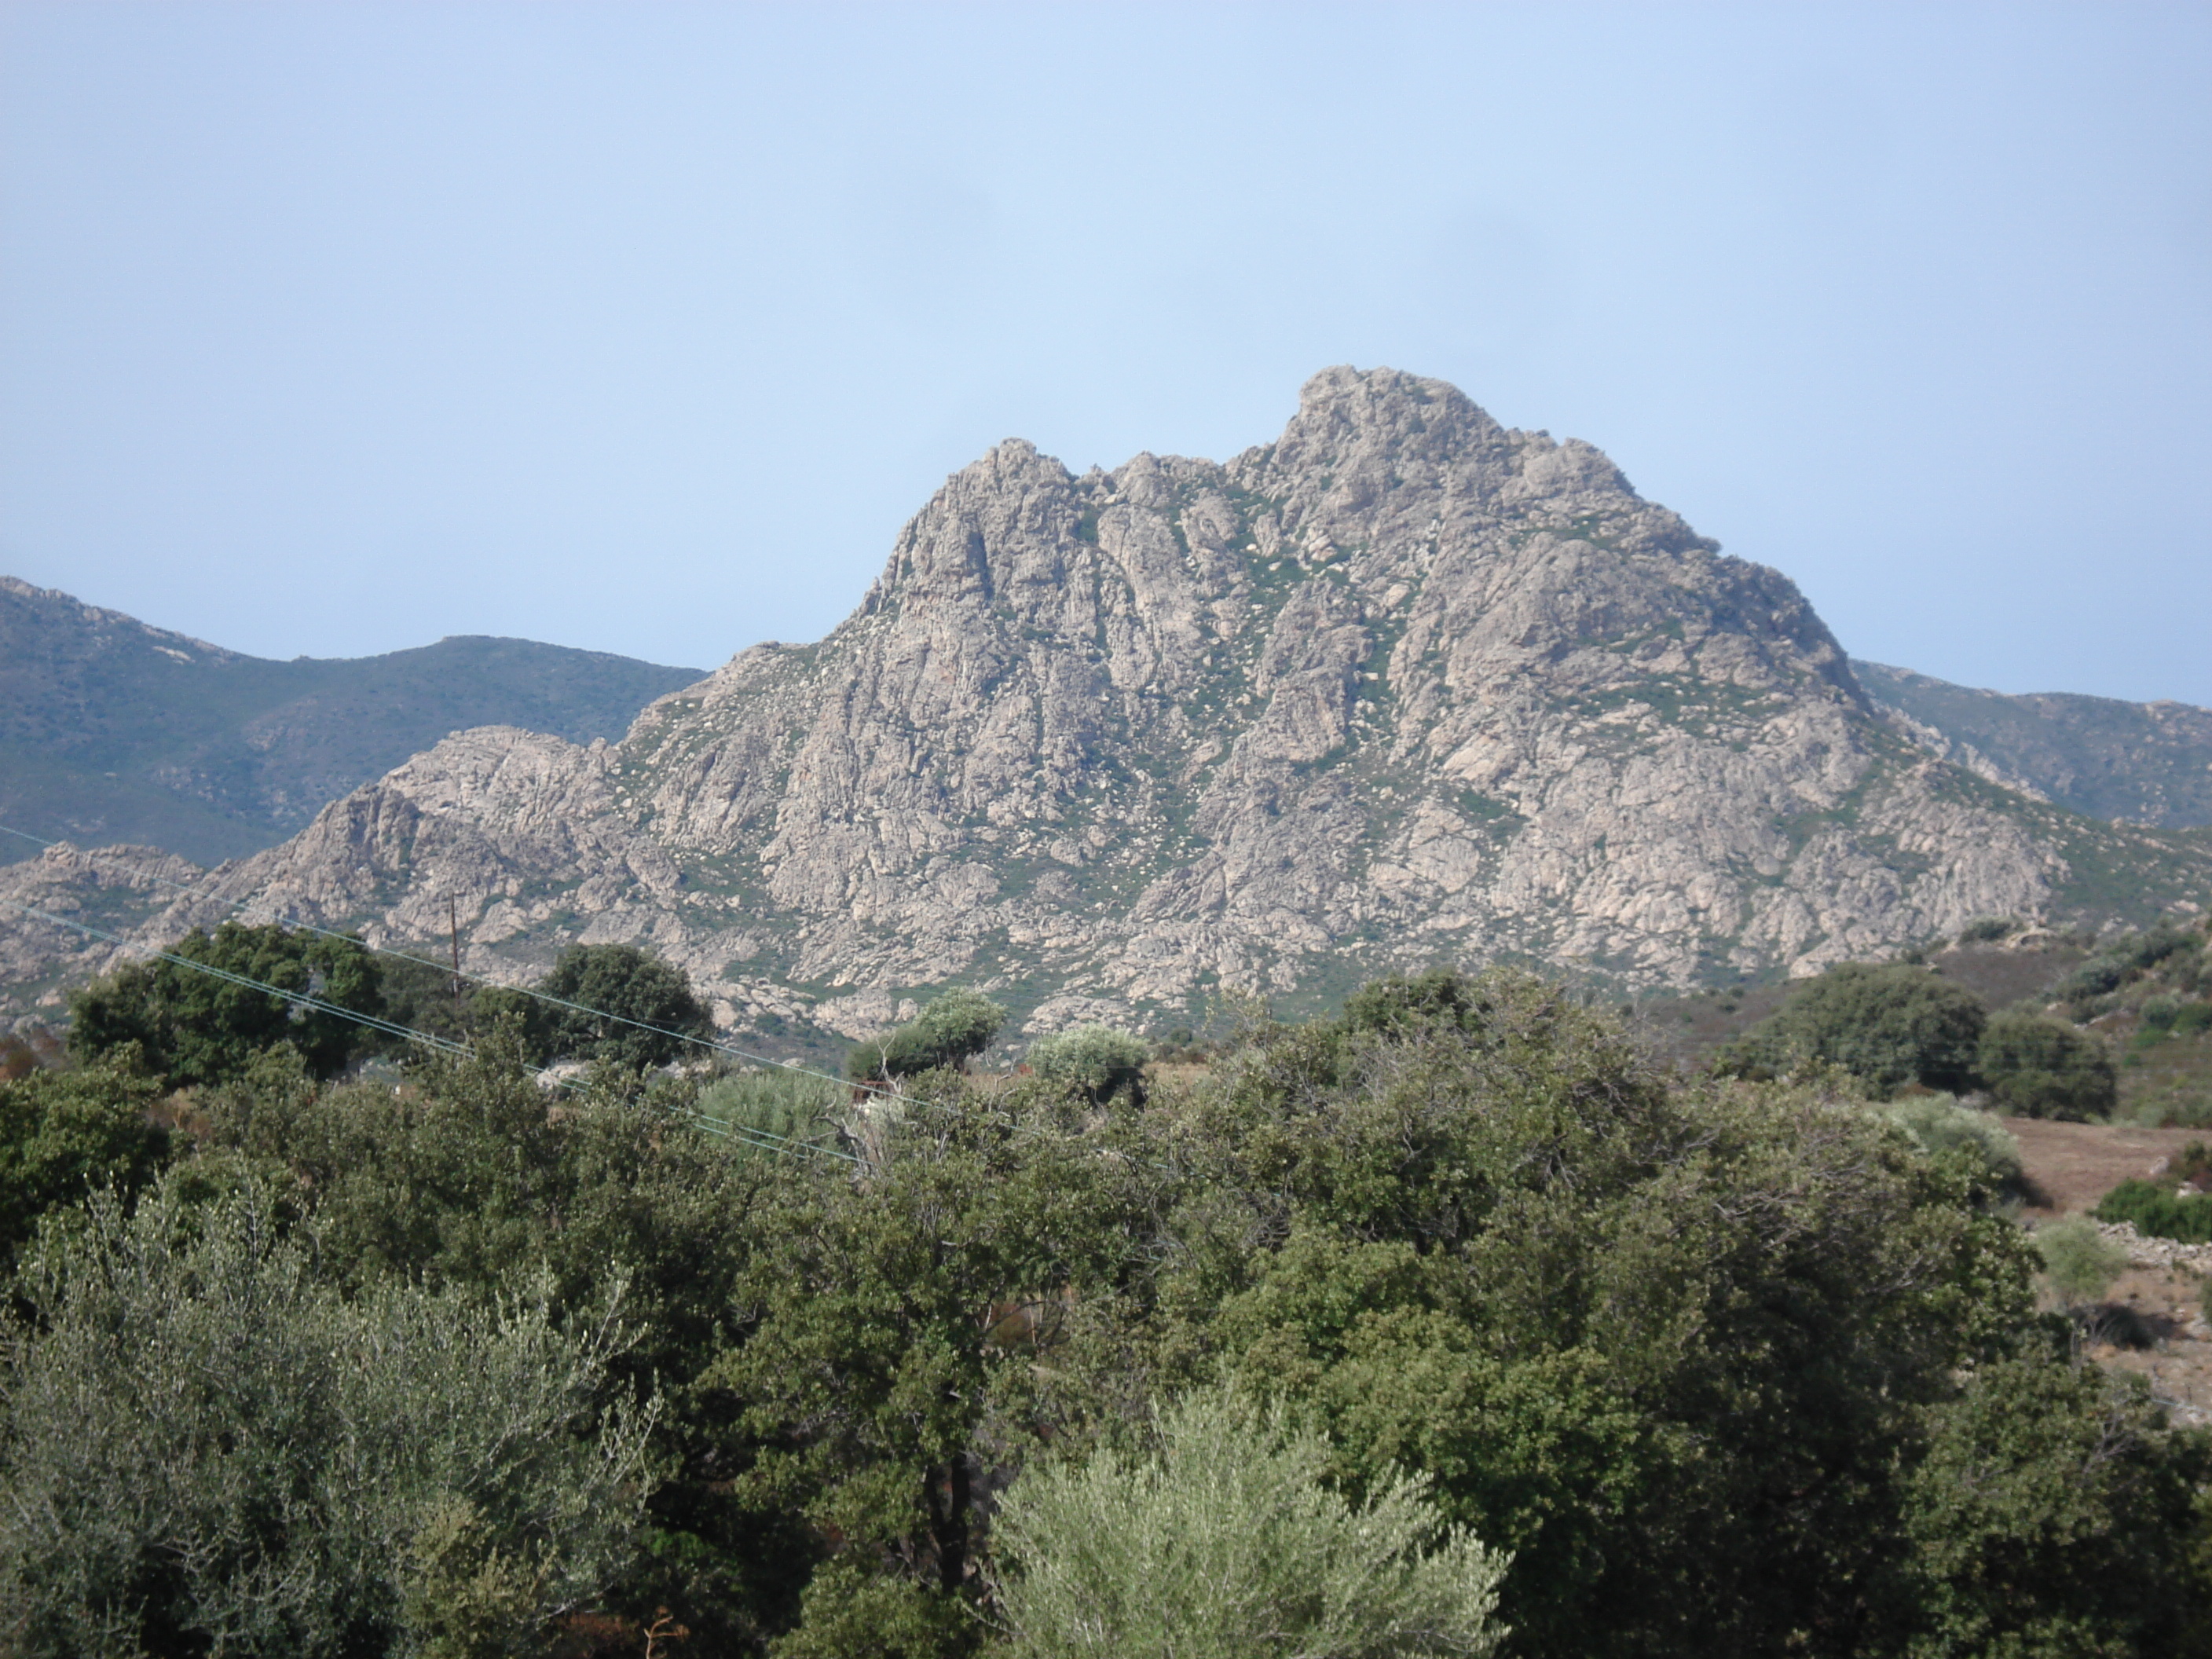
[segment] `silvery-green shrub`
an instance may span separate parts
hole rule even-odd
[[[1146,1043],[1133,1035],[1099,1024],[1089,1024],[1038,1041],[1028,1050],[1027,1061],[1038,1076],[1081,1091],[1095,1103],[1102,1104],[1120,1092],[1141,1099],[1143,1067],[1149,1055]]]
[[[2128,1265],[2127,1251],[2104,1235],[2087,1217],[2072,1216],[2042,1225],[2036,1233],[2036,1241],[2051,1287],[2069,1308],[2099,1300]]]
[[[627,1340],[611,1316],[564,1330],[538,1292],[497,1303],[392,1280],[349,1300],[319,1273],[313,1237],[286,1234],[273,1191],[251,1178],[198,1203],[173,1178],[130,1212],[106,1194],[45,1236],[19,1281],[35,1320],[9,1328],[0,1418],[0,1611],[13,1654],[92,1656],[188,1652],[302,1656],[368,1652],[453,1655],[519,1651],[553,1619],[591,1603],[621,1571],[645,1492],[641,1467],[650,1414],[610,1396],[605,1368]]]
[[[1961,1147],[1967,1149],[1996,1184],[2018,1183],[2023,1174],[2018,1140],[1993,1114],[1964,1106],[1950,1095],[1932,1094],[1900,1099],[1881,1109],[1882,1115],[1905,1131],[1928,1155],[1939,1156]]]
[[[1026,1471],[1006,1493],[994,1524],[1000,1607],[1024,1659],[1115,1655],[1116,1659],[1357,1659],[1490,1653],[1505,1632],[1492,1618],[1505,1563],[1462,1528],[1443,1527],[1420,1476],[1400,1475],[1355,1505],[1324,1482],[1328,1445],[1318,1433],[1291,1426],[1279,1408],[1259,1412],[1224,1388],[1197,1392],[1158,1414],[1156,1446],[1133,1456],[1103,1448],[1081,1462]]]

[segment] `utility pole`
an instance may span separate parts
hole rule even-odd
[[[457,898],[449,892],[449,930],[452,955],[451,994],[458,1006],[462,994],[458,936]]]

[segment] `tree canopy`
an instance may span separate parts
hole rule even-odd
[[[988,1046],[1006,1022],[1008,1011],[981,993],[964,988],[954,988],[940,994],[922,1007],[917,1017],[879,1040],[859,1044],[848,1057],[848,1075],[857,1082],[911,1078],[937,1069],[959,1069]]]
[[[93,1139],[39,1164],[60,1097],[0,1097],[0,1133],[24,1143],[25,1273],[0,1363],[0,1600],[15,1651],[638,1653],[680,1625],[690,1652],[806,1659],[1057,1651],[1103,1607],[1123,1650],[1142,1651],[1192,1593],[1160,1560],[1218,1569],[1280,1638],[1217,1620],[1197,1633],[1224,1651],[1419,1651],[1407,1624],[1504,1656],[2142,1656],[2208,1652],[2204,1444],[2035,1309],[2038,1253],[2006,1208],[2007,1143],[1968,1114],[1875,1108],[1818,1071],[1794,1082],[1685,1079],[1656,1066],[1634,1033],[1542,981],[1499,971],[1386,981],[1332,1018],[1251,1024],[1210,1066],[1106,1111],[1072,1110],[1065,1081],[927,1068],[861,1108],[830,1079],[599,1076],[551,1094],[512,1024],[374,1084],[328,1081],[282,1042],[196,1095],[185,1129],[165,1146]],[[127,1129],[156,1085],[119,1067],[76,1073],[96,1124]]]
[[[1143,1070],[1150,1052],[1142,1039],[1101,1024],[1089,1024],[1039,1040],[1029,1048],[1025,1060],[1037,1075],[1075,1091],[1091,1103],[1102,1105],[1119,1095],[1141,1105],[1144,1097]]]
[[[375,957],[352,939],[226,921],[210,934],[198,929],[171,946],[166,957],[126,965],[70,999],[70,1048],[80,1058],[96,1060],[135,1044],[143,1062],[173,1086],[235,1081],[260,1054],[280,1044],[293,1048],[318,1078],[334,1075],[359,1042],[362,1028],[347,1013],[378,1016],[383,1012],[380,966]],[[241,981],[274,988],[276,995]],[[183,963],[202,963],[210,973]]]
[[[607,1373],[620,1325],[560,1330],[540,1298],[501,1305],[396,1280],[349,1299],[312,1272],[313,1228],[286,1237],[273,1193],[252,1178],[199,1205],[173,1182],[130,1214],[106,1194],[91,1201],[82,1227],[50,1242],[21,1281],[37,1317],[7,1376],[8,1432],[0,1454],[0,1603],[9,1610],[11,1651],[56,1655],[201,1651],[218,1632],[229,1650],[256,1653],[506,1652],[538,1645],[562,1614],[597,1602],[634,1547],[636,1483],[650,1420],[610,1395]]]
[[[565,1007],[533,1000],[528,1021],[539,1058],[599,1061],[635,1073],[670,1063],[691,1048],[685,1038],[713,1036],[712,1016],[680,970],[637,946],[613,944],[574,946],[564,951],[536,989],[546,997],[576,1006]]]
[[[1875,1097],[1886,1098],[1910,1082],[1956,1094],[1974,1086],[1986,1013],[1974,995],[1919,965],[1846,963],[1834,967],[1796,988],[1779,1012],[1754,1029],[1738,1056],[1771,1066],[1808,1060],[1838,1066],[1858,1079]]]
[[[1160,1413],[1152,1446],[1131,1455],[1103,1447],[1079,1464],[1049,1465],[1015,1483],[1002,1502],[995,1525],[1006,1570],[997,1585],[1000,1607],[1024,1659],[1083,1659],[1106,1652],[1132,1659],[1269,1659],[1285,1653],[1325,1654],[1354,1659],[1488,1655],[1504,1633],[1492,1617],[1504,1562],[1464,1530],[1443,1524],[1420,1476],[1401,1475],[1355,1506],[1328,1484],[1328,1444],[1316,1431],[1291,1427],[1281,1404],[1262,1413],[1227,1388],[1197,1390]]]
[[[2025,1116],[2082,1121],[2111,1113],[2118,1099],[2117,1071],[2103,1043],[2062,1022],[2030,1014],[2002,1012],[1990,1018],[1978,1044],[1977,1067],[1993,1099],[2007,1110]]]

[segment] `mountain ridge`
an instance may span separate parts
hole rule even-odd
[[[1786,576],[1730,556],[1634,489],[1591,445],[1504,428],[1449,385],[1388,370],[1332,369],[1310,380],[1282,436],[1224,463],[1147,454],[1079,477],[1023,440],[1008,440],[953,476],[907,527],[854,614],[815,645],[763,644],[645,708],[620,743],[582,745],[505,727],[459,732],[326,809],[294,841],[217,872],[147,926],[173,933],[240,903],[401,940],[442,935],[451,899],[474,968],[514,978],[573,941],[637,940],[685,965],[731,1029],[866,1031],[916,989],[956,978],[1007,994],[1033,1027],[1189,1010],[1226,990],[1323,1000],[1372,972],[1442,959],[1517,960],[1623,988],[1794,973],[1923,940],[1987,913],[2115,921],[2212,900],[2212,848],[2190,832],[2100,824],[1993,784],[1932,752],[1869,695],[1827,629]]]
[[[321,807],[457,730],[489,723],[530,724],[577,740],[617,736],[649,699],[700,678],[697,672],[531,641],[466,635],[368,659],[252,658],[12,577],[0,576],[0,817],[53,837],[154,842],[204,864],[259,851],[304,827]]]
[[[2007,694],[1958,685],[1914,671],[1855,659],[1853,670],[1880,702],[1910,722],[1917,741],[1984,775],[2051,799],[2087,817],[2166,828],[2212,826],[2212,711],[2170,699],[2143,703],[2075,693]]]

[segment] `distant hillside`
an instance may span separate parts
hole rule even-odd
[[[320,808],[460,728],[516,724],[581,743],[620,737],[647,702],[703,678],[699,672],[520,640],[450,637],[431,646],[364,659],[272,661],[244,655],[0,576],[0,821],[55,839],[155,845],[204,864],[248,854],[279,842],[309,823]],[[0,848],[0,863],[29,849]]]
[[[1955,685],[1907,670],[1856,660],[1852,669],[1867,691],[1935,734],[1938,752],[2016,786],[2023,782],[2057,804],[2089,817],[2164,827],[2212,825],[2212,710],[2172,702],[2139,703],[2072,694],[2008,695]]]

